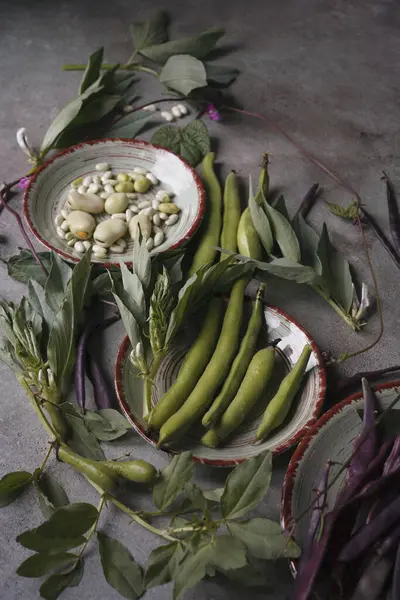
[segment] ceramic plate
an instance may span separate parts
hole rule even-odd
[[[179,445],[167,448],[171,453],[190,449],[198,462],[220,466],[231,466],[254,456],[267,449],[271,449],[276,453],[282,452],[298,442],[317,417],[321,409],[325,393],[325,372],[322,359],[314,342],[301,326],[277,307],[267,306],[265,310],[265,328],[260,338],[260,347],[280,337],[281,358],[277,359],[273,379],[267,393],[254,408],[248,419],[234,437],[230,438],[226,444],[216,449],[210,449],[201,445],[198,441],[205,430],[200,425],[189,432]],[[256,430],[265,407],[276,390],[282,378],[296,361],[306,343],[310,343],[313,349],[304,384],[284,425],[280,428],[266,441],[258,445],[254,444]],[[127,418],[142,437],[154,446],[156,442],[156,435],[146,433],[142,407],[142,382],[128,358],[130,350],[130,341],[126,337],[120,347],[115,370],[115,383],[120,405]],[[152,403],[155,405],[176,379],[181,363],[196,332],[187,331],[163,359],[153,387]],[[251,304],[250,299],[246,303],[246,314],[250,316]]]
[[[191,238],[200,224],[204,211],[204,189],[196,172],[183,160],[171,152],[143,141],[119,139],[107,139],[82,143],[62,152],[44,164],[32,178],[24,196],[24,209],[25,217],[34,235],[48,248],[56,252],[65,259],[72,262],[77,262],[81,256],[68,246],[66,242],[58,237],[54,220],[64,206],[71,183],[78,177],[99,174],[95,169],[96,163],[107,162],[115,173],[133,171],[134,167],[143,167],[152,172],[160,181],[160,185],[150,189],[148,193],[143,194],[143,199],[152,199],[158,189],[163,189],[174,194],[174,201],[181,209],[181,217],[176,224],[168,228],[168,235],[165,241],[150,253],[153,254],[180,247]],[[107,265],[130,261],[133,242],[129,241],[126,251],[122,254],[108,254]],[[94,258],[92,262],[103,262]]]
[[[321,416],[303,439],[294,453],[285,476],[282,497],[282,517],[283,525],[289,527],[298,516],[305,511],[315,497],[313,492],[316,482],[320,481],[326,462],[330,459],[339,463],[345,463],[351,455],[354,441],[360,431],[362,423],[355,409],[363,407],[362,393],[358,393],[342,401]],[[378,399],[382,408],[387,407],[394,399],[400,390],[400,380],[375,387]],[[328,511],[333,507],[337,494],[344,482],[345,472],[343,473],[328,491],[327,498]],[[296,528],[297,541],[302,545],[306,538],[308,527],[308,515],[301,519]],[[331,472],[331,478],[335,475],[341,465],[332,465]]]

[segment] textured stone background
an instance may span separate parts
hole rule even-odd
[[[197,32],[211,25],[226,26],[227,34],[224,43],[235,51],[222,62],[238,67],[243,73],[234,87],[234,95],[247,109],[260,111],[272,117],[359,190],[365,205],[372,211],[383,228],[388,229],[384,189],[379,174],[384,167],[400,188],[399,135],[400,9],[396,0],[273,1],[191,0],[169,2],[81,0],[60,3],[2,0],[0,7],[0,170],[2,179],[9,180],[23,173],[26,163],[14,140],[17,127],[26,126],[31,142],[39,143],[51,119],[66,102],[75,96],[81,74],[61,72],[63,62],[84,62],[89,53],[104,43],[109,61],[124,61],[130,54],[129,22],[145,18],[156,5],[168,8],[173,18],[173,33],[181,36]],[[256,120],[239,117],[210,124],[223,174],[234,167],[245,180],[250,172],[255,178],[263,151],[270,151],[272,184],[284,192],[292,212],[314,180],[325,186],[328,201],[348,203],[352,199],[301,157],[285,140]],[[0,365],[0,474],[22,468],[35,469],[45,451],[47,439],[10,371]],[[311,291],[280,282],[270,286],[270,300],[297,318],[322,348],[336,355],[359,348],[376,337],[378,324],[375,315],[362,335],[355,335]],[[41,517],[35,498],[28,492],[22,500],[0,512],[0,598],[14,600],[38,597],[38,581],[16,577],[15,568],[28,553],[15,543],[16,534],[41,522]],[[373,236],[367,235],[380,288],[385,319],[385,335],[376,349],[343,365],[342,374],[399,363],[400,312],[398,271]],[[312,214],[311,223],[319,229],[326,220],[334,242],[351,260],[360,279],[370,280],[357,229],[331,216],[321,201]],[[64,593],[64,599],[108,600],[120,598],[104,581],[96,551],[90,551],[82,584]],[[105,513],[104,526],[131,548],[136,559],[143,564],[155,540],[111,509]],[[240,599],[243,593],[239,588],[207,581],[185,595],[187,599]],[[68,469],[53,463],[50,471],[56,471],[73,500],[96,501],[84,481]],[[0,257],[5,260],[24,242],[13,220],[3,213],[0,222]],[[167,462],[163,454],[154,452],[137,436],[115,445],[109,455],[116,456],[128,448],[138,457],[146,457],[161,467]],[[272,488],[262,508],[263,514],[278,517],[281,482],[288,456],[276,460]],[[111,373],[123,329],[118,324],[104,339],[105,361]],[[24,286],[6,277],[6,268],[0,263],[2,297],[17,300],[24,292]],[[280,584],[270,594],[252,593],[253,598],[284,600],[291,582],[285,567],[279,575]],[[202,468],[198,470],[198,480],[208,486],[221,483],[223,472]],[[141,86],[144,102],[160,96],[158,85],[147,79]],[[148,591],[146,598],[170,598],[170,588],[166,586]]]

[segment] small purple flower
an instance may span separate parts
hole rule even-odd
[[[28,187],[30,179],[29,177],[22,177],[18,184],[18,188],[22,189],[26,189]]]
[[[210,103],[209,105],[208,103],[207,109],[206,111],[209,118],[214,121],[219,121],[223,118],[222,117],[220,113],[216,108],[214,104]]]

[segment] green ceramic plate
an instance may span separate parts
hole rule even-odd
[[[275,307],[267,306],[265,310],[265,328],[260,340],[260,348],[271,341],[280,338],[281,359],[277,361],[274,378],[266,396],[262,398],[240,430],[222,446],[216,449],[210,449],[203,446],[198,441],[204,431],[200,425],[189,432],[179,445],[167,448],[171,453],[190,449],[198,462],[220,466],[231,466],[252,457],[269,448],[276,453],[282,452],[298,442],[319,415],[325,394],[325,372],[322,359],[314,342],[301,326],[281,310]],[[277,388],[282,377],[297,359],[306,343],[310,343],[313,349],[304,383],[285,424],[280,428],[266,441],[258,445],[254,444],[256,430],[265,407]],[[126,416],[138,433],[152,445],[156,443],[156,435],[146,433],[145,424],[143,417],[143,386],[128,358],[130,350],[130,341],[126,337],[120,347],[115,370],[115,383],[120,405]],[[152,403],[155,405],[175,380],[188,347],[196,332],[188,330],[165,357],[160,366],[153,388]],[[247,301],[245,310],[249,316],[251,309],[251,302]]]

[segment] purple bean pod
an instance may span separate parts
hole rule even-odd
[[[387,200],[388,209],[389,215],[389,220],[390,228],[394,246],[397,252],[400,253],[400,218],[399,207],[397,201],[396,195],[393,184],[389,178],[386,173],[383,173],[383,178],[386,182]]]
[[[360,577],[354,593],[351,597],[351,600],[381,600],[385,587],[393,566],[393,558],[386,556],[373,555],[367,563]]]

